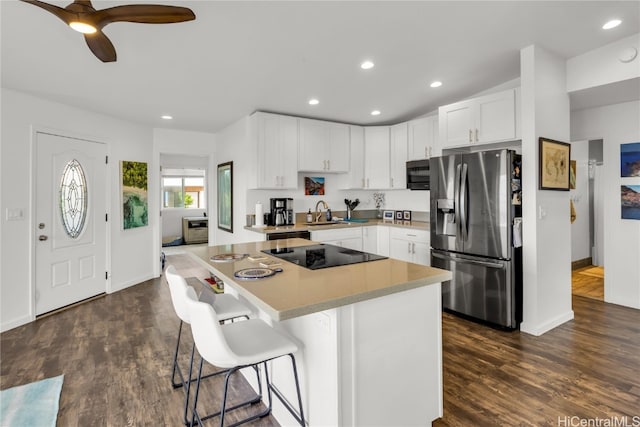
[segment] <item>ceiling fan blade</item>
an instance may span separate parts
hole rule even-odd
[[[35,0],[20,0],[22,1],[39,7],[51,13],[63,21],[68,25],[76,16],[75,14],[68,11],[67,10],[54,5],[49,4],[41,1]]]
[[[97,31],[96,33],[90,34],[85,34],[85,40],[88,46],[95,56],[99,58],[103,62],[115,62],[117,58],[115,49],[112,43],[105,34],[101,31]]]
[[[155,5],[124,5],[100,10],[92,14],[92,18],[97,25],[101,28],[111,23],[116,22],[151,23],[153,24],[174,23],[189,21],[195,19],[195,14],[188,8],[175,6]]]

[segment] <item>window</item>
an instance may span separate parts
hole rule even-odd
[[[78,238],[84,228],[87,214],[88,201],[87,192],[87,185],[83,168],[77,160],[73,158],[66,166],[61,177],[59,192],[59,204],[61,217],[65,231],[70,238]]]
[[[183,175],[178,175],[174,169],[173,171],[163,172],[162,182],[163,200],[163,208],[193,208],[206,209],[205,184],[205,172],[202,170],[183,170]]]

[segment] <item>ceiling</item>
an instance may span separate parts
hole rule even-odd
[[[96,9],[131,3],[173,4],[191,8],[197,16],[195,22],[161,25],[114,23],[103,29],[117,50],[118,62],[102,64],[89,50],[81,36],[52,15],[36,7],[14,0],[0,2],[2,86],[144,125],[215,133],[243,116],[261,110],[365,125],[397,123],[436,110],[438,106],[456,101],[519,77],[519,50],[534,43],[566,59],[640,32],[640,2],[634,1],[444,1],[281,1],[93,1]],[[621,26],[607,32],[601,29],[604,22],[615,17],[624,20]],[[583,94],[576,102],[591,106],[601,95]],[[358,65],[367,58],[375,62],[375,68],[365,71]],[[433,90],[428,83],[441,79],[443,86]],[[321,102],[314,107],[307,103],[313,96]],[[63,8],[71,1],[49,1]],[[175,117],[171,122],[160,119],[163,113]],[[374,108],[382,111],[378,117],[369,115]]]

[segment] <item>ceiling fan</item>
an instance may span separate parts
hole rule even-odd
[[[115,49],[112,43],[102,31],[105,26],[114,22],[126,22],[160,24],[190,21],[195,19],[195,14],[188,8],[175,6],[147,4],[129,5],[124,5],[98,10],[93,7],[90,0],[77,0],[63,8],[36,0],[20,0],[39,7],[53,14],[72,28],[84,34],[85,40],[90,50],[103,62],[114,62],[117,58]]]

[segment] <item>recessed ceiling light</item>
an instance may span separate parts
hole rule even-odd
[[[314,98],[308,101],[309,105],[317,105],[319,104],[319,100]]]
[[[373,110],[371,113],[371,115],[376,116],[381,114],[382,113],[378,110]]]
[[[361,65],[361,68],[366,70],[374,67],[374,63],[372,61],[366,60],[368,61],[364,61]]]
[[[162,115],[161,118],[165,120],[172,120],[173,118],[172,116],[168,115]]]
[[[442,86],[442,82],[440,81],[435,81],[430,84],[431,89],[432,88],[436,88]]]
[[[618,19],[614,19],[609,21],[602,26],[603,27],[601,28],[606,30],[614,28],[621,24],[622,21]]]

